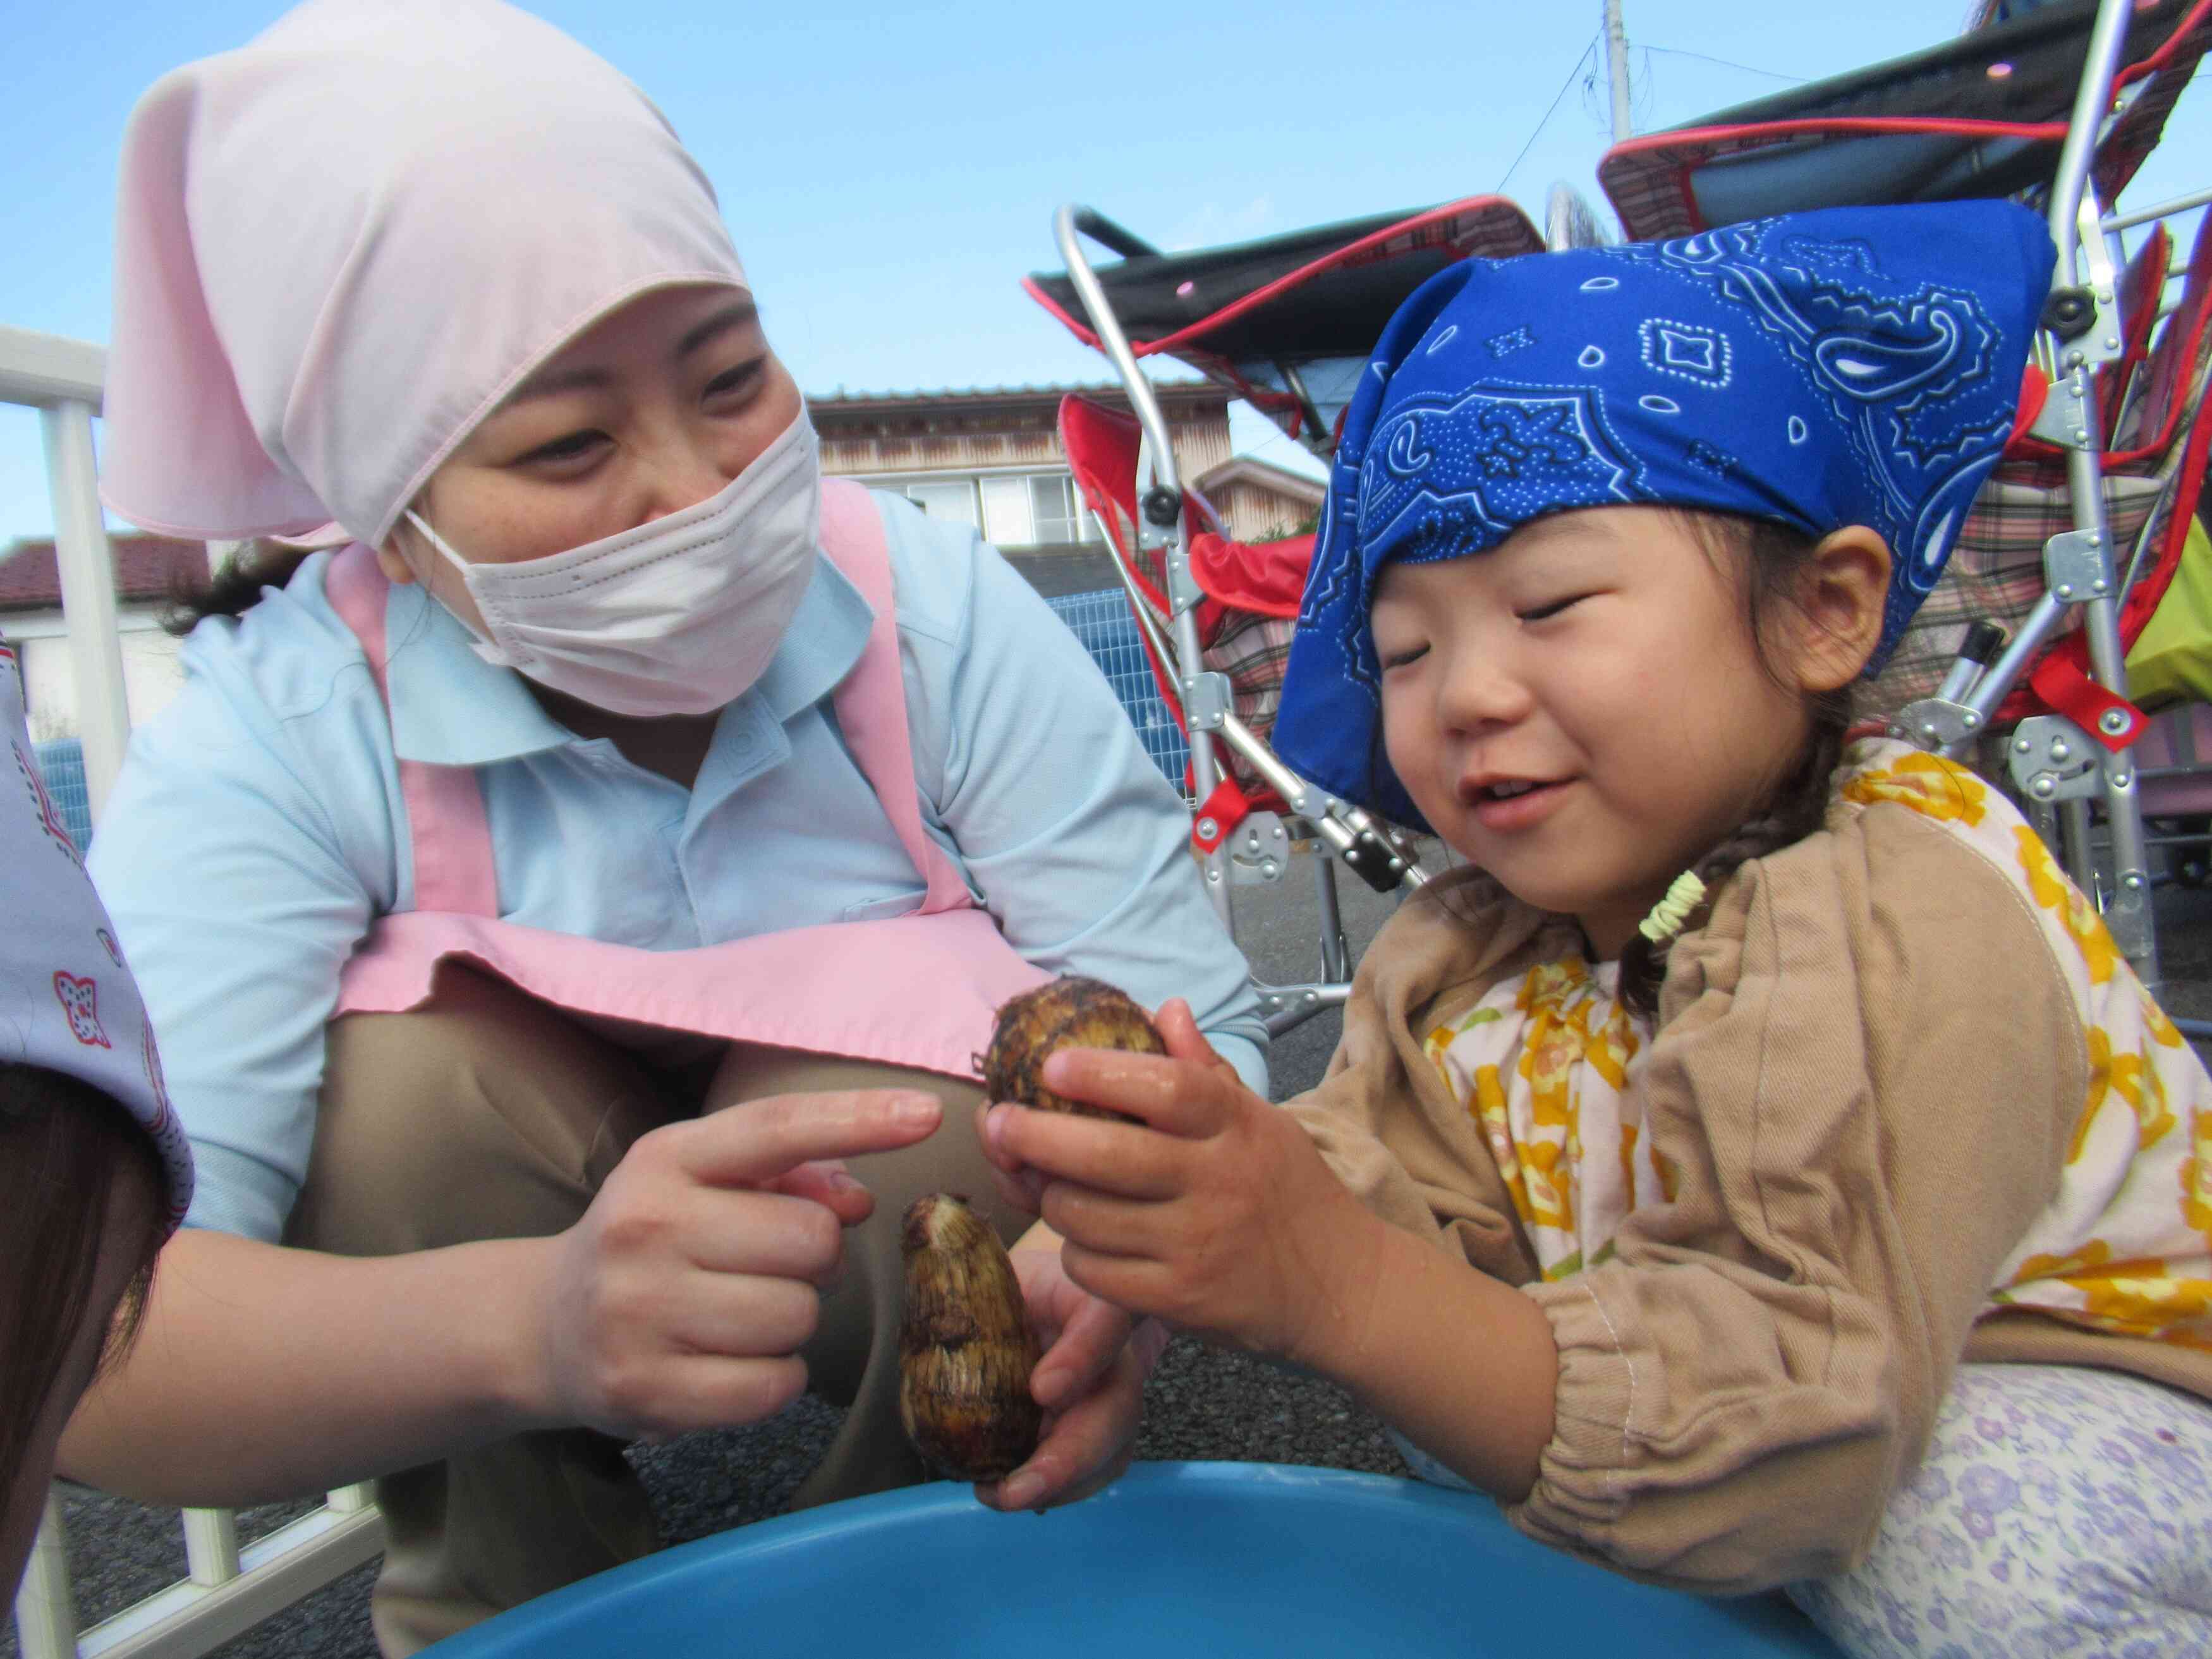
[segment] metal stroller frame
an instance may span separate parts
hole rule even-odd
[[[1184,492],[1160,406],[1078,241],[1079,231],[1140,246],[1135,239],[1090,210],[1064,206],[1054,217],[1055,236],[1092,323],[1122,380],[1144,434],[1136,526],[1139,549],[1162,551],[1172,616],[1164,631],[1109,525],[1100,526],[1154,663],[1172,665],[1189,748],[1194,793],[1200,809],[1194,836],[1213,843],[1200,852],[1206,891],[1224,924],[1234,932],[1233,884],[1279,879],[1293,843],[1316,833],[1377,892],[1420,884],[1426,878],[1405,848],[1364,810],[1319,790],[1290,771],[1236,714],[1227,676],[1204,668],[1196,611],[1206,597],[1192,574]],[[1314,981],[1258,987],[1271,1036],[1348,999],[1352,967],[1330,863],[1316,861],[1316,895],[1321,915],[1322,974]],[[1249,814],[1230,837],[1218,837],[1202,810],[1230,773],[1218,744],[1239,753],[1291,809],[1291,821],[1255,822]]]

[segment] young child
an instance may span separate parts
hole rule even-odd
[[[1878,737],[1846,741],[1848,689],[1885,656],[1941,568],[1953,528],[2004,444],[2053,254],[2039,220],[2009,204],[1971,203],[1790,216],[1667,243],[1460,264],[1431,281],[1394,319],[1346,422],[1275,736],[1285,761],[1327,788],[1435,832],[1468,861],[1407,902],[1364,957],[1327,1080],[1280,1112],[1239,1086],[1173,1003],[1161,1012],[1172,1059],[1070,1053],[1046,1068],[1050,1087],[1139,1117],[1146,1127],[991,1108],[985,1134],[1003,1171],[1030,1170],[1073,1279],[1120,1305],[1333,1377],[1399,1431],[1418,1469],[1490,1492],[1529,1535],[1642,1577],[1719,1593],[1786,1585],[1854,1653],[2004,1651],[2206,1652],[2212,1638],[2212,1082],[2021,815],[1966,769]]]
[[[35,1535],[64,1423],[104,1358],[125,1346],[150,1280],[156,1252],[185,1212],[193,1181],[189,1151],[164,1094],[151,1030],[108,922],[38,771],[27,736],[16,656],[0,643],[0,1584],[11,1596]]]

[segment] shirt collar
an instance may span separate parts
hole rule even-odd
[[[486,663],[476,654],[469,631],[416,583],[391,588],[385,622],[391,647],[386,680],[395,754],[402,760],[454,766],[479,766],[530,755],[580,741],[539,706],[516,672]],[[763,703],[780,725],[828,695],[857,665],[873,622],[873,610],[848,579],[818,552],[814,575],[776,653],[757,684],[738,701]]]
[[[817,552],[814,576],[774,659],[748,697],[761,697],[778,722],[785,722],[830,694],[857,665],[876,617],[872,608],[854,586],[823,556]]]

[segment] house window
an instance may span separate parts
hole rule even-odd
[[[1070,477],[1063,476],[1032,477],[1028,480],[1034,532],[1034,542],[1037,544],[1068,544],[1082,539],[1083,523]]]
[[[1043,475],[1008,473],[983,475],[978,479],[984,539],[1001,548],[1066,545],[1100,538],[1068,474]]]
[[[971,480],[956,480],[908,483],[903,491],[930,517],[963,524],[972,527],[979,526],[979,520],[975,489]]]

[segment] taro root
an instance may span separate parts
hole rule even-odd
[[[993,1227],[956,1194],[935,1194],[915,1200],[902,1222],[906,1301],[901,1330],[900,1415],[908,1437],[927,1463],[953,1479],[971,1481],[999,1480],[1018,1467],[1037,1446],[1042,1413],[1029,1389],[1030,1375],[1042,1355],[1016,1273]]]
[[[1167,1047],[1143,1009],[1118,988],[1092,978],[1068,975],[1014,998],[997,1010],[995,1030],[988,1051],[976,1060],[988,1097],[1042,1109],[1136,1122],[1127,1115],[1066,1099],[1042,1085],[1040,1072],[1048,1056],[1061,1048],[1097,1048],[1164,1056]]]

